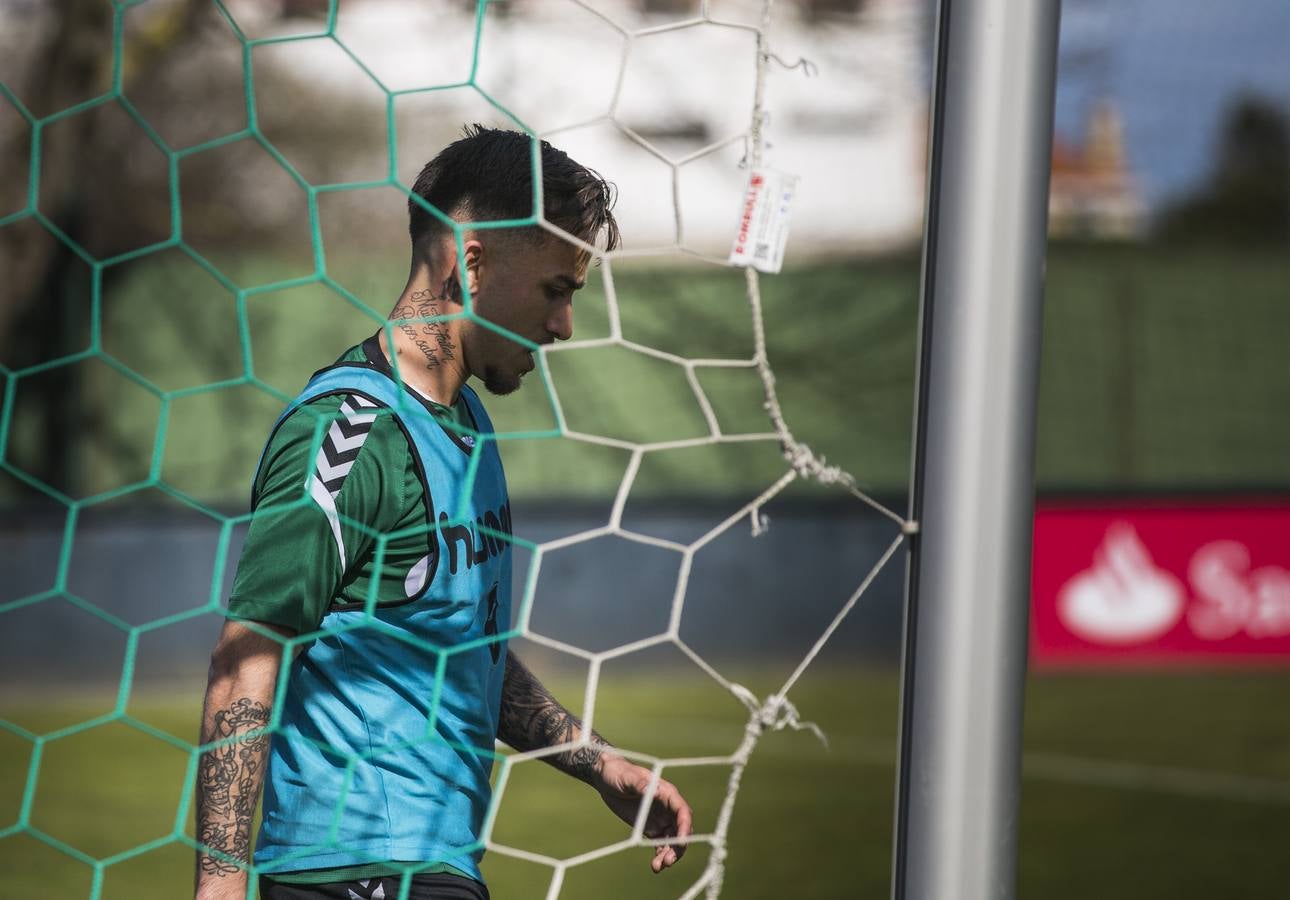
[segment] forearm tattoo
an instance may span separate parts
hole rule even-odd
[[[224,856],[198,851],[198,871],[220,877],[238,873],[242,869],[229,858],[250,863],[250,836],[253,816],[260,790],[269,736],[263,733],[241,740],[236,737],[267,727],[270,716],[269,707],[248,697],[242,697],[214,713],[202,736],[203,743],[234,739],[227,743],[203,753],[199,764],[196,796],[198,841]]]
[[[427,369],[433,370],[456,358],[456,347],[444,321],[424,322],[402,321],[398,327],[419,350],[424,357]],[[440,296],[435,296],[432,290],[413,291],[390,315],[393,320],[408,320],[420,318],[429,318],[441,315],[440,302],[455,302],[460,297],[460,285],[451,275],[442,285]]]
[[[499,739],[521,752],[572,743],[580,739],[585,732],[581,721],[566,709],[514,655],[508,652],[505,671],[498,732]],[[557,755],[544,757],[546,761],[562,771],[588,783],[593,783],[597,765],[603,753],[610,745],[596,732],[592,731],[587,745],[564,751]]]

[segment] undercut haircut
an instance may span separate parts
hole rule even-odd
[[[445,148],[423,168],[413,188],[415,194],[444,214],[479,222],[529,218],[534,212],[533,192],[534,138],[524,133],[472,124],[463,129],[464,136]],[[611,183],[544,140],[540,142],[544,220],[593,246],[602,230],[606,232],[604,251],[611,251],[619,245],[620,233],[612,211],[617,192]],[[445,234],[450,228],[409,197],[410,236],[415,254],[427,237]],[[548,233],[535,227],[535,238]]]

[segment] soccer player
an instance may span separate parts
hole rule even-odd
[[[497,395],[515,390],[536,362],[525,346],[468,317],[426,323],[424,319],[462,312],[464,281],[479,317],[539,345],[572,337],[572,294],[584,284],[590,254],[542,228],[465,230],[460,250],[452,228],[410,201],[412,260],[409,280],[385,327],[316,374],[273,426],[254,481],[251,522],[229,602],[229,615],[213,652],[202,722],[202,743],[222,742],[202,755],[197,781],[197,898],[245,898],[252,818],[263,785],[262,821],[254,854],[262,900],[397,897],[404,874],[411,872],[410,898],[488,898],[478,867],[496,737],[522,752],[559,747],[544,760],[592,786],[615,814],[632,824],[648,789],[650,772],[622,757],[560,704],[497,635],[510,625],[511,515],[500,461],[487,413],[467,381],[472,375]],[[425,166],[413,190],[434,208],[463,223],[526,218],[532,210],[532,140],[523,134],[474,126]],[[618,242],[611,189],[600,177],[545,142],[541,142],[544,219],[589,244]],[[656,846],[650,865],[658,873],[681,858],[691,827],[691,810],[672,783],[658,781],[644,834],[681,840]],[[286,637],[310,635],[285,661],[289,665],[278,728],[267,736]]]

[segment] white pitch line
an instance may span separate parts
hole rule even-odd
[[[1217,799],[1266,805],[1290,805],[1290,781],[1221,771],[1156,765],[1125,760],[1102,759],[1047,752],[1023,753],[1023,776],[1028,779],[1094,786],[1203,799]],[[851,761],[862,765],[894,766],[896,759],[895,744],[870,738],[842,737],[830,733],[830,756],[838,762]],[[702,732],[688,732],[683,740],[688,750],[697,745],[729,750],[737,744],[742,731],[731,728],[709,729]],[[752,756],[800,756],[801,750],[773,740],[759,745]],[[678,717],[638,717],[634,721],[642,723],[657,722],[649,730],[655,734],[664,733],[665,723],[676,724]],[[664,756],[665,767],[672,761]]]
[[[1235,801],[1276,805],[1290,805],[1290,781],[1286,781],[1234,773],[1145,764],[1128,761],[1095,759],[1048,753],[1028,753],[1023,756],[1023,774],[1029,777],[1134,790],[1140,790],[1201,798],[1218,798]]]

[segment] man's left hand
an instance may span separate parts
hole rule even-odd
[[[595,785],[606,805],[625,822],[634,826],[644,797],[651,781],[652,772],[610,751],[602,755]],[[645,822],[644,836],[652,839],[674,837],[684,839],[692,832],[692,816],[690,807],[673,784],[660,778],[654,792],[650,809]],[[657,873],[674,864],[684,855],[686,843],[658,845],[651,862],[652,870]]]

